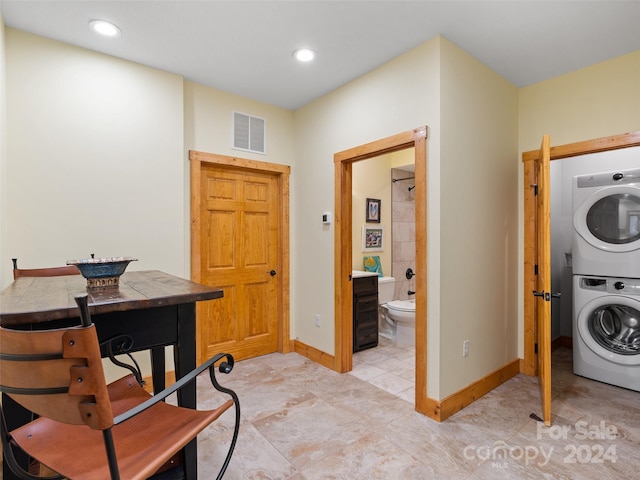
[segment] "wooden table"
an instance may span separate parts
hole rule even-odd
[[[181,377],[196,367],[196,331],[195,302],[220,298],[224,293],[219,289],[199,284],[158,271],[124,272],[118,288],[86,289],[86,279],[79,275],[55,277],[20,277],[0,293],[0,324],[4,327],[27,329],[46,329],[78,324],[79,312],[74,299],[77,294],[88,292],[90,312],[100,341],[121,334],[129,335],[133,340],[133,351],[151,350],[153,391],[161,391],[165,386],[165,363],[164,346],[174,346],[176,378]],[[9,429],[13,429],[29,420],[24,410],[3,394],[3,406]],[[195,439],[184,449],[184,479],[197,480],[197,449]],[[181,406],[196,408],[196,386],[194,381],[180,391],[178,401]],[[17,478],[3,463],[3,480],[12,480]]]

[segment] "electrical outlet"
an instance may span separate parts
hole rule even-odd
[[[462,352],[463,357],[468,357],[469,355],[469,340],[465,340],[464,342],[463,340],[463,354]]]
[[[315,316],[315,327],[320,328],[320,316],[321,315],[317,314]]]

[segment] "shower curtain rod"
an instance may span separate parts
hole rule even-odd
[[[397,181],[408,180],[415,179],[415,177],[405,177],[407,178],[392,179],[392,183],[395,183]]]

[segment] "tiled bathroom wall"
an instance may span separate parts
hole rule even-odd
[[[404,300],[414,298],[414,295],[409,295],[408,290],[415,291],[415,276],[410,280],[406,280],[406,269],[411,268],[415,273],[415,188],[410,188],[415,186],[414,179],[392,182],[392,275],[395,279],[395,294],[394,299]],[[413,172],[397,169],[391,169],[392,178],[402,179],[414,176]]]

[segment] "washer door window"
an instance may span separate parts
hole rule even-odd
[[[578,330],[579,334],[588,347],[598,355],[620,364],[631,365],[640,365],[640,302],[628,297],[607,295],[589,302],[581,311],[578,318]]]
[[[589,330],[596,342],[603,347],[614,353],[622,355],[636,355],[640,353],[640,311],[634,309],[630,307],[617,305],[608,305],[599,308],[592,314],[588,324]]]
[[[632,187],[609,187],[598,191],[592,195],[576,209],[574,217],[574,226],[578,234],[594,247],[607,251],[616,252],[629,252],[640,248],[640,189]]]

